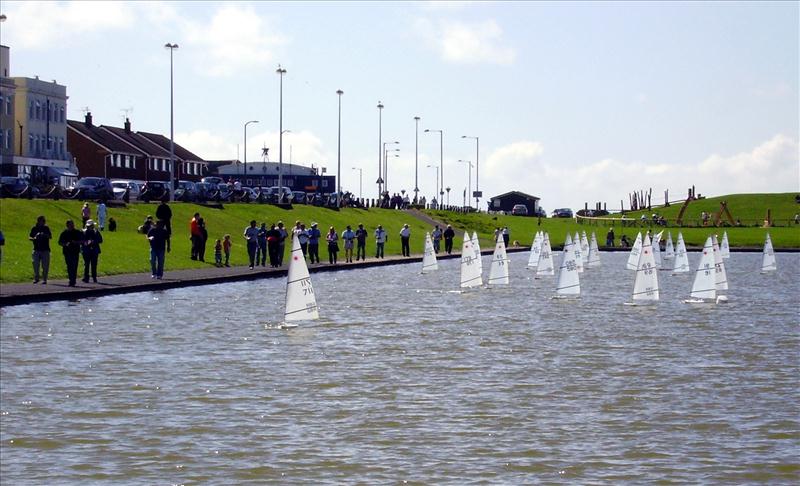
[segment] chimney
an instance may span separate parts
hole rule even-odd
[[[92,113],[87,111],[85,115],[85,125],[89,127],[92,127]]]
[[[130,134],[131,132],[131,124],[129,118],[126,117],[124,125],[124,129],[126,134]]]

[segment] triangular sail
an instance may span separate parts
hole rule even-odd
[[[567,234],[563,250],[563,255],[559,273],[556,291],[556,295],[566,296],[580,295],[580,286],[578,268],[576,260],[576,253],[573,242],[569,234]]]
[[[712,240],[714,259],[715,260],[716,290],[728,290],[728,285],[725,266],[720,253],[719,246],[717,240],[716,235],[712,235]]]
[[[664,258],[664,259],[669,260],[674,258],[675,254],[673,243],[671,235],[671,232],[668,232],[666,243]]]
[[[543,237],[541,232],[537,232],[532,243],[528,262],[526,267],[534,269],[537,268],[541,254],[542,245],[543,241]]]
[[[472,241],[475,254],[477,260],[478,268],[480,269],[480,273],[482,273],[483,269],[481,254],[481,250],[478,236],[476,231],[473,231],[472,237]]]
[[[586,232],[582,230],[580,244],[581,251],[581,255],[584,266],[588,263],[589,247],[589,243]]]
[[[639,257],[642,247],[642,235],[640,231],[637,236],[633,246],[631,249],[627,263],[627,268],[630,270],[636,270],[638,265]]]
[[[593,231],[591,237],[589,244],[587,267],[596,267],[601,265],[600,255],[597,240],[596,235]]]
[[[507,255],[504,240],[501,234],[497,239],[497,240],[491,263],[490,274],[487,283],[491,285],[503,285],[509,283],[509,259]]]
[[[712,239],[709,235],[703,247],[701,258],[697,268],[693,285],[690,294],[692,298],[699,299],[716,299],[716,284],[714,256]]]
[[[720,243],[720,253],[722,258],[725,259],[730,258],[730,251],[728,237],[726,230],[723,234],[722,239]]]
[[[690,271],[689,262],[683,237],[681,232],[679,232],[678,235],[676,252],[675,253],[675,258],[673,268],[673,273],[686,273]]]
[[[438,265],[436,256],[433,244],[430,233],[426,233],[425,242],[424,252],[422,264],[422,268],[421,273],[425,274],[434,271],[438,269]]]
[[[548,233],[543,233],[542,248],[537,269],[537,276],[550,276],[555,275],[555,273],[551,246]]]
[[[761,272],[777,271],[776,260],[773,247],[769,233],[768,235],[767,233],[763,250]]]
[[[660,241],[663,234],[663,230],[653,237],[652,241],[653,255],[656,267],[657,268],[661,268],[661,262]]]
[[[319,319],[319,315],[314,292],[307,265],[296,233],[293,239],[287,278],[284,321],[288,322]]]
[[[573,240],[572,239],[573,245],[573,250],[575,253],[576,260],[576,264],[578,268],[578,273],[584,273],[584,260],[582,251],[581,246],[581,241],[578,233],[576,231]]]
[[[659,288],[657,276],[657,270],[653,253],[653,246],[648,236],[645,236],[641,253],[637,266],[633,294],[632,296],[633,300],[659,300]]]
[[[473,245],[473,241],[465,231],[463,239],[461,257],[461,276],[460,287],[465,288],[482,285],[482,273],[478,263],[480,257],[476,257],[476,253]]]

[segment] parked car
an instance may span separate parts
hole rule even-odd
[[[511,213],[513,215],[527,216],[528,214],[528,207],[523,204],[517,204],[513,206]]]
[[[203,177],[201,180],[202,183],[208,183],[215,184],[219,185],[224,183],[224,181],[221,177],[213,176],[206,176],[208,177]]]
[[[39,189],[29,183],[26,179],[22,177],[5,176],[0,178],[0,185],[2,188],[2,196],[7,197],[16,197],[20,196],[25,197],[29,196],[34,197],[38,196],[40,192]]]
[[[218,190],[217,184],[208,182],[200,182],[195,184],[196,200],[201,201],[207,201],[213,199],[216,194]]]
[[[111,180],[111,183],[114,194],[114,199],[122,200],[127,189],[130,200],[138,199],[140,192],[140,187],[137,182],[129,180]]]
[[[183,180],[179,180],[177,189],[175,191],[175,199],[186,202],[194,202],[197,198],[197,190],[194,182],[190,181]]]
[[[114,199],[114,193],[113,188],[109,179],[101,177],[83,177],[69,190],[80,199],[92,199],[107,200]]]
[[[305,192],[301,191],[293,191],[292,193],[293,197],[292,200],[293,204],[307,204],[307,196]]]
[[[552,214],[553,218],[571,218],[573,217],[573,213],[571,209],[567,208],[558,208],[560,209],[555,209]]]
[[[140,197],[143,201],[148,202],[152,200],[160,200],[166,196],[168,197],[170,193],[169,182],[167,181],[146,181],[141,188]]]
[[[540,207],[534,212],[534,216],[537,216],[543,218],[547,218],[547,214],[544,208]]]
[[[278,194],[281,194],[281,191],[278,186],[274,186],[269,189],[272,191],[273,202],[291,203],[293,198],[293,194],[290,188],[286,186],[283,186],[282,191],[282,201],[278,201]]]

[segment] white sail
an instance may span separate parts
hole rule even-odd
[[[537,276],[550,276],[555,275],[555,273],[551,246],[548,233],[544,233],[542,241],[542,247],[537,268]]]
[[[632,296],[633,300],[659,300],[659,288],[657,274],[657,270],[654,257],[653,246],[648,236],[645,236],[641,253],[637,266],[633,292]]]
[[[674,258],[675,254],[673,243],[671,236],[671,232],[668,232],[666,243],[664,258],[664,259],[669,260]]]
[[[483,268],[481,254],[481,250],[478,236],[476,231],[473,231],[472,237],[472,241],[475,254],[477,260],[478,268],[480,269],[480,273],[482,274]]]
[[[487,283],[491,285],[504,285],[509,283],[509,259],[507,255],[503,237],[499,235],[492,258],[490,269],[490,274]]]
[[[576,231],[573,240],[572,239],[573,245],[573,251],[575,252],[576,262],[578,269],[578,273],[584,273],[584,259],[581,247],[581,241],[578,233]]]
[[[686,273],[690,271],[689,262],[683,237],[681,232],[679,232],[678,235],[676,252],[675,253],[675,258],[673,268],[673,273]]]
[[[776,260],[773,247],[771,240],[770,235],[767,233],[763,250],[761,272],[776,271],[777,269]]]
[[[693,299],[716,299],[716,286],[715,267],[713,245],[710,235],[706,241],[703,248],[701,257],[697,268],[693,285],[690,294]]]
[[[562,253],[563,255],[558,278],[556,293],[559,296],[573,296],[580,295],[580,288],[579,275],[576,257],[577,256],[572,239],[568,233],[566,239]]]
[[[482,273],[478,263],[480,259],[476,254],[474,247],[474,240],[470,238],[466,231],[463,238],[461,257],[461,279],[460,286],[463,288],[478,286],[482,285]]]
[[[640,231],[637,236],[633,246],[631,249],[627,263],[627,268],[630,270],[636,270],[638,265],[639,257],[642,247],[642,235]]]
[[[653,237],[652,241],[653,255],[656,267],[657,268],[661,268],[661,264],[662,264],[661,260],[660,243],[661,238],[663,234],[663,230]]]
[[[314,292],[307,265],[297,235],[294,235],[293,239],[287,278],[284,321],[288,322],[319,319],[319,315]]]
[[[714,259],[715,260],[716,290],[728,290],[728,285],[725,266],[719,248],[716,235],[712,235],[712,240]]]
[[[580,244],[582,261],[584,265],[588,262],[589,248],[589,243],[586,232],[582,231],[581,235]]]
[[[428,232],[426,235],[425,240],[424,253],[422,263],[422,268],[421,273],[425,274],[438,269],[438,265],[436,256],[430,233]]]
[[[730,258],[730,251],[728,238],[727,231],[724,231],[722,239],[720,243],[720,253],[722,258],[725,259]]]
[[[540,258],[543,240],[542,232],[537,232],[532,243],[528,262],[527,267],[533,269],[537,268]]]
[[[596,235],[593,231],[589,242],[588,259],[587,263],[587,267],[596,267],[601,265],[600,255]]]

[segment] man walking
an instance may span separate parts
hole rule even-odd
[[[384,259],[384,246],[388,238],[386,231],[382,227],[382,225],[378,225],[377,229],[375,230],[376,246],[376,258]]]
[[[404,225],[400,232],[401,239],[402,255],[406,257],[410,257],[410,247],[409,243],[411,234],[411,231],[408,224],[404,224]]]
[[[448,224],[443,234],[445,242],[445,250],[447,254],[451,254],[453,246],[453,240],[455,236],[455,233],[451,225]]]
[[[166,242],[166,248],[169,252],[171,244],[170,242],[171,236],[171,224],[172,212],[170,207],[167,203],[170,195],[166,195],[162,200],[156,210],[156,218],[160,220],[164,221],[164,228],[166,231],[168,236]]]
[[[365,245],[367,237],[367,231],[364,229],[363,224],[359,224],[358,228],[355,232],[355,235],[357,243],[357,250],[356,261],[360,260],[365,260]]]
[[[39,216],[35,226],[30,230],[29,238],[33,243],[33,248],[32,259],[34,275],[34,284],[38,283],[40,279],[40,265],[42,270],[42,283],[46,285],[49,271],[50,255],[50,249],[49,242],[52,237],[51,231],[47,225],[44,216]]]
[[[200,215],[199,212],[195,212],[189,224],[190,228],[191,252],[191,260],[197,260],[199,252],[199,246],[201,238],[202,238],[199,226]]]
[[[277,225],[277,230],[280,235],[278,243],[277,256],[277,264],[279,268],[282,264],[285,252],[285,245],[288,234],[287,230],[284,227],[284,223],[280,220]]]
[[[251,219],[249,227],[245,228],[243,235],[247,242],[247,250],[249,258],[249,269],[254,269],[256,254],[258,247],[258,229],[256,226],[256,221]]]
[[[151,272],[151,278],[161,280],[163,276],[163,272],[165,261],[165,252],[169,251],[168,246],[169,235],[165,227],[165,220],[159,219],[154,227],[149,230],[147,235],[151,248],[150,254]]]
[[[321,236],[321,232],[319,231],[318,226],[316,222],[312,222],[311,228],[308,232],[308,250],[311,262],[312,263],[320,263],[319,256],[319,240]]]
[[[439,226],[435,225],[433,232],[431,234],[434,248],[434,252],[438,254],[440,250],[440,245],[443,233]]]
[[[76,285],[78,266],[83,238],[83,232],[75,228],[73,220],[66,220],[66,228],[60,235],[58,242],[62,249],[66,264],[69,283],[70,288]]]

